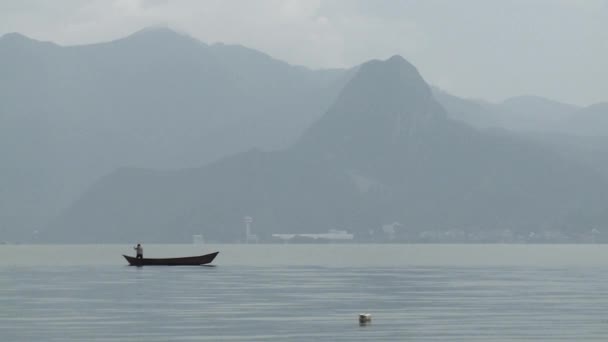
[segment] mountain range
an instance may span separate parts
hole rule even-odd
[[[398,221],[400,228],[398,235],[401,239],[414,238],[425,232],[460,232],[469,236],[479,236],[487,231],[526,234],[535,231],[555,231],[576,236],[608,222],[605,206],[608,187],[605,177],[542,146],[507,135],[502,136],[485,133],[449,117],[415,67],[398,55],[384,61],[370,61],[360,67],[325,114],[311,126],[298,141],[285,150],[270,152],[254,150],[235,155],[204,167],[168,172],[127,169],[119,171],[101,180],[52,225],[47,239],[57,238],[74,242],[116,242],[137,240],[183,242],[202,232],[210,241],[243,241],[242,217],[249,216],[255,219],[255,231],[264,241],[279,233],[319,233],[334,229],[351,231],[362,240],[373,239],[384,225]]]
[[[599,231],[608,224],[606,171],[594,153],[603,149],[605,104],[582,108],[535,97],[516,98],[497,104],[457,98],[428,85],[413,65],[398,55],[384,61],[375,60],[350,69],[316,70],[293,66],[242,46],[205,43],[167,29],[144,30],[114,42],[64,48],[11,33],[0,38],[0,53],[6,62],[0,65],[0,152],[6,162],[0,169],[0,228],[0,233],[21,238],[36,228],[37,242],[185,242],[201,232],[211,241],[243,241],[243,216],[253,216],[255,233],[266,242],[276,233],[316,233],[334,229],[353,231],[360,240],[379,241],[384,224],[398,223],[397,239],[417,242],[421,237],[440,240],[448,234],[482,239],[489,234],[527,237],[543,232],[567,241],[579,239],[593,230]]]
[[[313,70],[284,63],[257,51],[236,45],[207,44],[168,29],[145,29],[123,39],[99,44],[63,47],[52,43],[37,41],[18,34],[8,34],[0,38],[0,150],[3,162],[0,172],[0,232],[39,231],[96,180],[118,168],[127,166],[162,169],[175,169],[200,166],[222,157],[255,147],[267,150],[285,148],[311,123],[323,113],[346,81],[348,70]]]

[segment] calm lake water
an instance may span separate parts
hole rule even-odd
[[[593,341],[605,341],[608,335],[608,246],[600,245],[234,245],[144,245],[146,258],[194,255],[220,250],[213,267],[128,267],[120,254],[134,254],[131,246],[107,245],[46,246],[0,245],[0,341],[400,341],[526,341]],[[372,324],[360,326],[356,316],[367,311],[373,316]]]

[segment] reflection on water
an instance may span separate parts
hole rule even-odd
[[[604,340],[608,333],[608,268],[600,264],[552,264],[548,266],[523,264],[504,265],[505,256],[501,255],[496,265],[492,266],[487,255],[483,263],[468,265],[462,260],[443,265],[436,262],[416,260],[410,251],[404,251],[399,262],[392,253],[383,265],[381,258],[376,258],[373,267],[359,264],[358,255],[370,252],[370,246],[307,246],[291,251],[271,246],[245,247],[231,246],[222,249],[214,267],[129,267],[119,263],[89,262],[82,264],[35,262],[3,261],[0,265],[0,341],[82,341],[94,339],[108,341],[178,341],[182,340],[289,341],[447,340],[454,341],[551,340]],[[313,263],[290,262],[290,258],[304,254],[307,248],[310,255],[341,253],[340,262],[329,267]],[[364,326],[359,326],[358,313],[371,312],[374,321]],[[580,246],[561,246],[562,250],[551,249],[546,253],[567,254]],[[262,261],[272,254],[282,259],[282,263]],[[516,261],[518,248],[503,248],[503,253],[511,253]],[[436,253],[444,253],[443,246],[426,246]],[[61,255],[63,247],[45,246],[43,254],[55,247]],[[231,251],[223,265],[224,249]],[[480,249],[478,257],[483,260],[486,249]],[[32,247],[29,256],[36,255],[38,247]],[[374,246],[381,256],[383,246]]]

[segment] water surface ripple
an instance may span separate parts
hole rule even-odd
[[[123,264],[39,265],[0,264],[0,341],[7,341],[270,341],[399,341],[403,340],[488,341],[538,340],[557,341],[605,340],[608,335],[608,267],[597,265],[445,265],[404,262],[400,265],[361,266],[356,264],[327,267],[320,265],[261,264],[250,260],[222,265],[220,253],[216,267],[128,267]],[[372,324],[360,327],[356,315],[361,312],[370,312],[373,316]],[[309,246],[312,252],[332,246]],[[348,253],[357,254],[357,246],[352,246]],[[435,246],[437,254],[441,252],[441,246]]]

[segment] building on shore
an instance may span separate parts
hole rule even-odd
[[[354,235],[344,230],[338,230],[332,229],[325,233],[311,234],[307,233],[297,234],[298,233],[290,234],[272,234],[272,238],[279,241],[288,242],[301,242],[305,241],[316,242],[326,242],[330,241],[336,242],[340,241],[345,242],[354,240]]]

